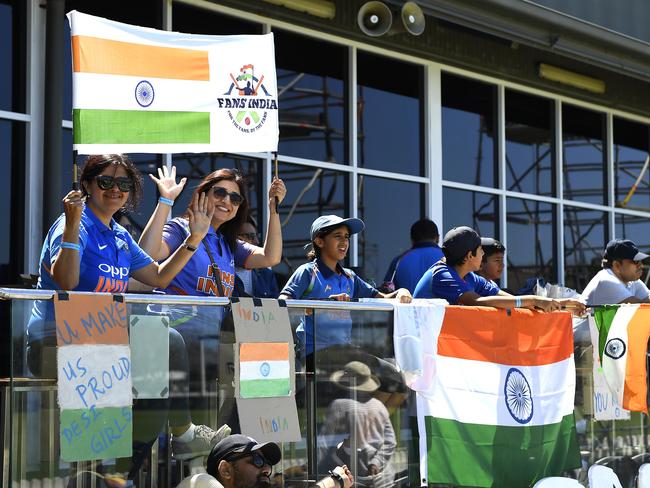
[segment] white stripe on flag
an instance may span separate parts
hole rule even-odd
[[[442,356],[438,356],[436,363],[436,383],[431,396],[428,396],[427,409],[422,414],[469,423],[492,425],[521,426],[506,408],[504,389],[507,374],[511,366]],[[573,356],[562,361],[542,366],[516,366],[526,379],[531,390],[533,402],[533,416],[526,425],[541,425],[558,422],[565,416],[574,411],[575,367]]]
[[[245,361],[240,363],[240,381],[250,380],[281,379],[289,378],[290,374],[289,361]]]
[[[613,395],[617,398],[617,404],[622,405],[626,375],[627,348],[628,342],[628,324],[639,308],[639,304],[627,306],[620,306],[617,311],[611,324],[607,338],[606,345],[612,339],[620,339],[625,346],[625,351],[621,357],[617,359],[611,358],[604,351],[602,358],[602,366],[605,379],[608,386]]]
[[[135,90],[139,83],[143,81],[143,77],[86,73],[73,73],[73,83],[82,86],[92,87],[92,90],[78,90],[74,92],[73,107],[86,109],[131,110],[162,111],[201,111],[208,112],[214,109],[219,97],[218,88],[214,82],[150,78],[146,78],[153,88],[154,94],[151,104],[147,107],[143,107],[136,101]]]

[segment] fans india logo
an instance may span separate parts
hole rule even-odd
[[[277,102],[267,90],[264,84],[264,75],[256,77],[253,63],[242,66],[236,77],[231,73],[230,77],[232,82],[227,92],[217,99],[220,108],[226,109],[230,120],[236,128],[245,133],[253,133],[260,129],[267,120],[269,111],[278,109]]]

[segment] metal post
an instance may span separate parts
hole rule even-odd
[[[61,156],[62,124],[62,102],[64,54],[64,0],[47,0],[45,75],[46,81],[44,95],[44,180],[49,183],[43,186],[44,198],[43,228],[47,229],[56,219],[61,211],[62,190],[61,186],[62,160]]]

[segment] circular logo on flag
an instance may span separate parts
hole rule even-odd
[[[266,362],[265,362],[261,364],[260,369],[260,373],[263,377],[267,377],[270,373],[270,365]]]
[[[613,359],[619,359],[626,353],[626,348],[625,344],[621,339],[617,338],[613,338],[607,342],[603,352],[609,357]]]
[[[531,420],[533,413],[533,401],[531,388],[526,378],[522,372],[515,368],[510,368],[506,377],[504,390],[506,407],[514,420],[521,424],[526,424]]]
[[[135,97],[138,104],[143,107],[147,107],[151,105],[154,99],[154,90],[152,84],[145,80],[141,80],[137,85],[135,91]]]

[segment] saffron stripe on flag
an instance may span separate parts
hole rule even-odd
[[[288,343],[240,343],[240,362],[249,361],[260,361],[264,360],[268,361],[279,360],[289,360],[289,348]]]
[[[73,35],[72,39],[73,61],[73,71],[102,74],[123,75],[190,80],[210,81],[208,51],[150,45],[126,42],[87,36]]]
[[[150,144],[177,143],[194,144],[199,143],[210,144],[210,112],[173,112],[114,110],[80,109],[73,109],[74,135],[74,144]]]
[[[573,353],[573,337],[571,315],[567,312],[560,312],[541,314],[527,310],[512,310],[509,317],[504,309],[493,313],[486,313],[485,309],[480,307],[475,308],[455,306],[451,306],[446,309],[443,325],[438,339],[438,355],[448,356],[479,361],[492,362],[517,366],[530,366],[554,363],[571,357]]]
[[[573,413],[562,418],[559,423],[529,427],[488,426],[473,424],[465,424],[457,421],[425,417],[428,452],[428,483],[439,483],[478,487],[516,487],[531,486],[539,479],[546,476],[559,476],[563,471],[580,466],[580,456],[574,429],[575,421]]]
[[[631,319],[627,329],[627,358],[625,372],[626,377],[622,404],[624,408],[633,411],[648,412],[647,399],[647,389],[646,356],[647,345],[650,335],[650,307],[642,304]]]
[[[290,382],[288,377],[283,379],[274,379],[252,380],[240,381],[240,396],[243,398],[254,398],[269,397],[288,396],[290,393]]]

